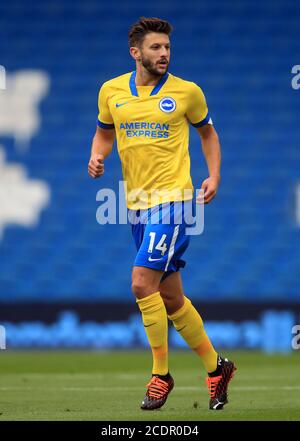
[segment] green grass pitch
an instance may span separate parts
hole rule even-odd
[[[300,361],[299,354],[269,356],[256,352],[233,352],[224,354],[236,362],[238,369],[230,387],[229,404],[220,412],[208,411],[208,392],[204,383],[205,373],[200,361],[194,353],[186,351],[173,351],[170,355],[170,370],[175,380],[175,386],[164,407],[156,411],[143,411],[138,408],[144,396],[145,386],[150,377],[151,367],[151,351],[111,352],[59,352],[43,351],[34,352],[0,351],[0,421],[15,420],[86,420],[109,421],[180,421],[227,420],[300,420]]]

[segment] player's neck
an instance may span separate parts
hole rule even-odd
[[[135,80],[136,86],[154,86],[158,83],[161,78],[161,76],[155,76],[148,72],[147,70],[137,69],[136,72],[136,76]]]

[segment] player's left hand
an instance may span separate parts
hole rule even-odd
[[[211,202],[211,201],[216,195],[218,188],[220,180],[220,178],[216,176],[211,176],[209,177],[203,181],[201,188],[204,192],[204,198],[203,196],[203,192],[199,192],[199,194],[196,200],[196,203],[203,203],[207,204]]]

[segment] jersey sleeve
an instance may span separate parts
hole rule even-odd
[[[189,94],[188,102],[188,106],[187,110],[186,115],[190,122],[194,127],[200,127],[206,124],[213,124],[209,114],[207,105],[206,100],[204,94],[199,86],[192,82],[192,87]]]
[[[108,104],[108,93],[109,89],[106,83],[104,83],[100,89],[99,93],[98,102],[98,107],[99,111],[97,125],[102,128],[107,129],[113,129],[114,127],[113,116],[112,118]]]

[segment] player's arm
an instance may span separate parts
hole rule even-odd
[[[209,173],[209,177],[203,181],[201,188],[204,190],[204,203],[208,203],[215,197],[220,180],[221,149],[217,133],[213,126],[209,113],[205,97],[200,87],[194,83],[191,83],[190,88],[190,92],[188,96],[188,106],[186,115],[191,124],[197,129],[201,139],[203,153],[206,161]],[[200,193],[196,201],[203,204],[203,194]]]
[[[94,178],[98,178],[104,174],[104,159],[111,153],[115,136],[115,130],[113,120],[108,103],[110,94],[110,89],[107,83],[104,83],[100,89],[98,99],[98,106],[99,112],[96,132],[92,144],[90,162],[89,160],[88,169],[89,175]]]
[[[204,203],[209,203],[215,196],[217,192],[221,177],[220,178],[221,156],[221,151],[219,139],[218,135],[212,124],[209,123],[197,128],[197,130],[200,136],[202,145],[202,149],[207,165],[209,173],[209,177],[203,181],[201,188],[204,190]],[[199,197],[197,201],[202,202]],[[203,202],[203,196],[202,199]]]
[[[96,178],[101,177],[104,173],[104,161],[109,154],[111,153],[115,137],[115,129],[104,129],[100,127],[97,127],[95,135],[93,139],[91,151],[91,155],[90,160],[88,166],[88,172],[91,177]]]

